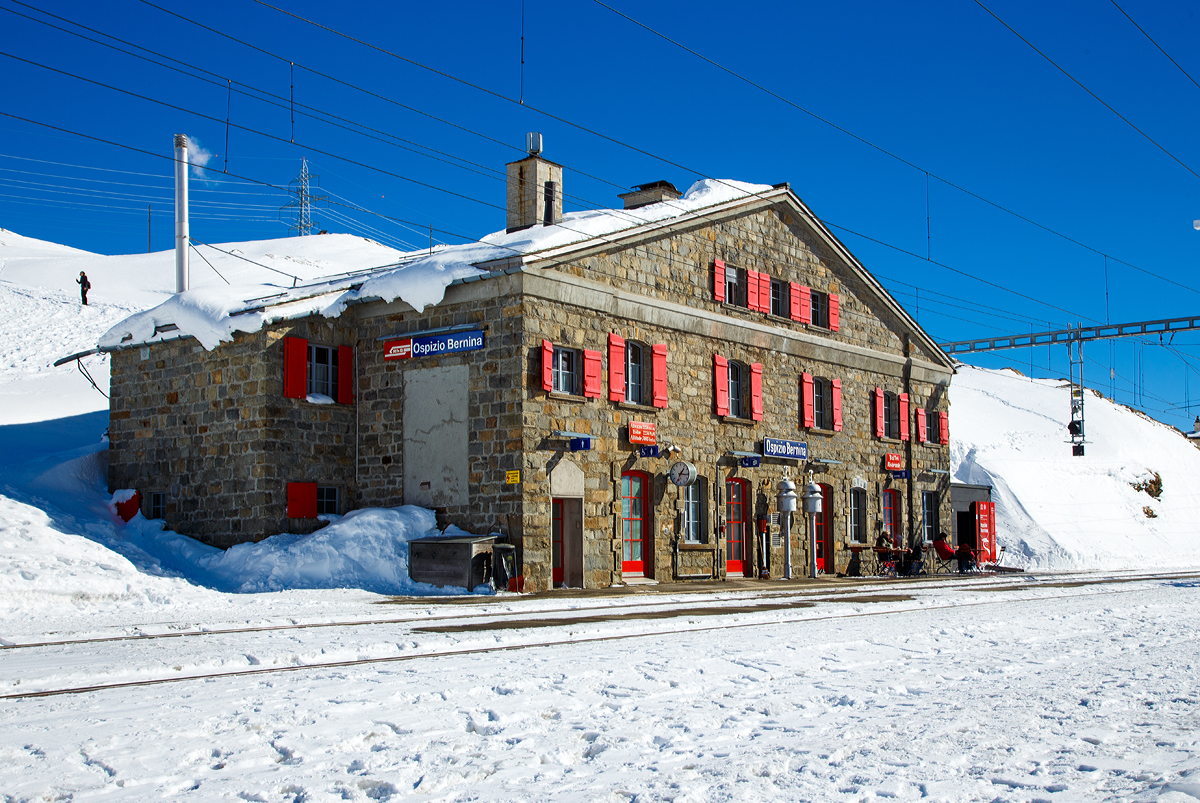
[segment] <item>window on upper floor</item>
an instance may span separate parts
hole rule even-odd
[[[896,394],[889,392],[884,392],[883,396],[884,400],[884,429],[883,436],[887,438],[899,439],[900,435],[900,423],[899,398]]]
[[[579,372],[579,354],[573,349],[555,346],[553,350],[552,373],[552,391],[576,396],[579,392],[578,370]]]
[[[744,395],[746,391],[745,373],[741,364],[730,360],[728,367],[728,386],[729,408],[728,415],[739,418],[744,416],[742,411],[748,407],[745,403]]]
[[[925,425],[926,441],[930,443],[941,443],[941,435],[940,430],[939,415],[936,410],[924,410]]]
[[[751,419],[759,422],[763,417],[762,364],[757,363],[748,365],[734,360],[729,360],[719,355],[714,355],[714,381],[717,415],[725,417]]]
[[[832,385],[827,379],[816,377],[813,382],[814,390],[813,394],[814,406],[814,427],[820,429],[832,429],[833,419]]]
[[[641,344],[627,340],[625,348],[625,401],[634,404],[642,404],[647,396],[645,382],[652,372],[651,366],[646,363],[646,350]]]
[[[775,279],[770,279],[770,314],[784,318],[790,317],[790,288],[789,283]]]
[[[339,356],[337,348],[309,343],[308,348],[309,353],[307,364],[307,392],[311,395],[322,395],[335,400],[338,395],[338,378]]]
[[[289,336],[284,338],[284,397],[302,399],[313,396],[324,397],[340,404],[353,403],[353,348],[346,346],[330,346],[310,342],[303,338]]]
[[[734,305],[745,307],[747,303],[747,271],[728,265],[725,268],[725,302]]]
[[[876,387],[874,391],[873,409],[874,417],[874,433],[876,437],[900,440],[909,440],[909,398],[907,393],[895,394]]]
[[[810,291],[811,305],[811,321],[812,325],[825,328],[829,328],[829,299],[828,294],[814,290]]]
[[[839,380],[813,376],[807,373],[801,373],[801,426],[806,428],[842,431],[842,403],[841,384]]]

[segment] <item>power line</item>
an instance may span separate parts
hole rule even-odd
[[[980,7],[1057,69],[1089,95],[1178,164],[1194,176],[1200,179],[1200,174],[1195,171],[1142,130],[1084,85],[1072,75],[993,12],[979,0],[974,0]]]
[[[1195,85],[1200,89],[1200,84],[1146,32],[1115,0],[1111,0],[1112,4],[1130,21],[1151,43]]]

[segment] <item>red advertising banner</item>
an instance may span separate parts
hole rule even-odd
[[[648,422],[630,421],[628,425],[628,439],[631,444],[650,445],[656,445],[656,424],[653,422]]]
[[[885,456],[885,470],[890,471],[898,471],[903,470],[903,464],[901,454],[887,453]]]
[[[412,354],[412,341],[410,337],[405,339],[387,342],[385,345],[384,360],[388,360],[409,358]]]
[[[996,558],[995,503],[981,501],[976,503],[977,543],[980,563],[994,562]]]

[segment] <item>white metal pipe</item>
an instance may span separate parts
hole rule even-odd
[[[175,154],[175,256],[176,292],[181,293],[188,289],[189,277],[188,247],[189,243],[188,188],[188,173],[189,161],[186,135],[176,134],[174,138]]]

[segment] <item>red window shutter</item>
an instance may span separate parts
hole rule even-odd
[[[304,399],[307,395],[308,342],[305,338],[291,337],[284,337],[284,396],[288,398]]]
[[[835,332],[839,330],[840,323],[839,304],[839,295],[831,292],[828,297],[829,307],[828,317],[830,330]]]
[[[811,290],[809,287],[801,285],[799,288],[800,299],[799,312],[799,322],[806,324],[812,324],[812,305]]]
[[[652,348],[653,359],[652,363],[653,397],[653,406],[657,408],[667,408],[668,402],[667,344],[655,344]]]
[[[832,387],[832,398],[834,431],[842,431],[843,427],[842,408],[842,388],[840,379],[835,379],[831,381]]]
[[[609,401],[625,401],[625,340],[614,333],[610,333],[608,338],[609,360]]]
[[[286,485],[287,505],[286,515],[290,518],[315,518],[317,514],[317,484],[313,482],[300,483],[296,482],[291,482]]]
[[[794,282],[789,282],[790,298],[790,316],[793,321],[801,321],[801,292],[802,286]]]
[[[729,416],[729,380],[728,361],[722,356],[714,354],[714,384],[716,400],[716,415],[721,416]]]
[[[815,422],[814,389],[814,383],[812,375],[807,373],[802,373],[801,381],[802,397],[802,426],[808,428],[814,427]]]
[[[759,273],[759,282],[760,286],[759,293],[760,311],[769,314],[771,311],[771,279],[770,275],[765,273]]]
[[[948,445],[949,441],[948,431],[948,412],[939,412],[940,441],[942,445]]]
[[[916,426],[917,442],[924,443],[927,441],[925,410],[921,408],[915,408],[915,418]]]
[[[714,260],[714,283],[713,287],[714,299],[717,303],[722,303],[726,301],[726,267],[723,260]]]
[[[751,418],[756,421],[761,421],[763,417],[762,374],[762,364],[758,363],[751,364]]]
[[[338,353],[339,364],[338,371],[338,379],[337,404],[351,404],[354,400],[354,351],[352,347],[346,346],[338,346]]]
[[[600,352],[591,350],[583,350],[584,396],[588,398],[600,398],[602,394],[602,356]]]
[[[760,309],[759,294],[760,284],[758,280],[758,271],[746,270],[747,286],[747,308],[756,312]]]
[[[884,394],[881,388],[877,387],[874,389],[875,405],[875,436],[881,438],[884,436]]]
[[[907,442],[910,438],[909,411],[909,394],[902,392],[899,396],[899,413],[900,439]]]
[[[549,341],[543,340],[541,344],[541,359],[542,389],[548,392],[553,389],[553,365],[554,345]]]

